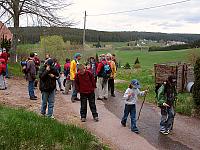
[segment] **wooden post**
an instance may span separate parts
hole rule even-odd
[[[85,39],[85,35],[86,23],[86,10],[85,12],[84,15],[85,13],[84,18],[84,24],[83,37],[83,49],[84,51]]]

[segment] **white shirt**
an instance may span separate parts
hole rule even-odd
[[[144,96],[145,92],[146,91],[141,91],[137,88],[133,88],[133,89],[128,88],[125,92],[123,98],[125,100],[125,104],[132,105],[132,104],[136,104],[136,103],[138,99],[138,94],[140,96]],[[129,99],[128,95],[131,94],[131,96]]]

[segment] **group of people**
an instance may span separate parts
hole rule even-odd
[[[43,115],[53,118],[53,111],[55,99],[56,83],[57,82],[63,94],[69,94],[71,88],[71,101],[73,102],[80,101],[80,113],[81,121],[85,123],[87,116],[87,101],[89,102],[89,106],[93,116],[94,121],[99,121],[99,117],[97,111],[95,100],[108,100],[108,91],[110,90],[112,97],[115,97],[114,88],[114,80],[116,76],[117,69],[115,55],[107,54],[101,54],[96,61],[94,57],[90,57],[85,64],[80,64],[81,57],[81,53],[75,53],[73,61],[66,57],[66,62],[64,65],[64,71],[63,71],[65,78],[64,82],[65,90],[61,88],[60,74],[62,73],[61,66],[56,59],[52,59],[48,54],[45,60],[40,67],[38,74],[40,81],[39,88],[42,94],[41,113]],[[161,110],[160,132],[164,134],[168,134],[173,127],[173,122],[175,114],[174,107],[173,108],[176,95],[175,83],[176,83],[175,77],[171,76],[157,89],[157,97],[159,106]],[[123,116],[121,120],[121,125],[126,127],[126,124],[128,116],[130,113],[131,121],[131,131],[139,134],[139,130],[136,124],[136,103],[138,99],[138,96],[145,96],[149,90],[140,91],[141,86],[138,80],[134,78],[130,83],[124,94],[123,98],[125,102],[124,112]],[[35,60],[39,60],[35,54],[31,53],[26,66],[26,76],[29,83],[28,87],[30,99],[34,100],[38,99],[34,92],[34,84],[36,77],[38,64]],[[80,98],[78,98],[78,93],[80,94]]]
[[[8,62],[10,55],[7,51],[6,48],[0,48],[0,90],[4,90],[7,89],[7,85],[5,80],[7,80],[4,78],[8,78]]]

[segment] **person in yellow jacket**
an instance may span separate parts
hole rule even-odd
[[[110,77],[108,81],[108,87],[111,92],[111,96],[114,97],[115,97],[114,90],[114,80],[116,76],[117,71],[116,70],[116,65],[114,61],[112,60],[112,56],[109,52],[106,56],[107,61],[110,63],[111,69],[112,71]]]
[[[77,98],[77,91],[75,89],[75,78],[77,71],[78,66],[77,68],[78,64],[79,66],[79,62],[81,58],[81,54],[80,53],[76,53],[74,56],[74,59],[71,61],[70,66],[70,79],[72,82],[72,95],[71,100],[72,102],[79,101],[79,98]]]

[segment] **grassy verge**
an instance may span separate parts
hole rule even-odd
[[[20,62],[19,64],[19,62],[17,63],[9,63],[8,65],[8,69],[9,75],[14,76],[21,77],[25,75],[22,73]]]
[[[147,89],[149,89],[149,92],[146,98],[146,101],[152,103],[156,104],[155,92],[154,81],[154,76],[151,70],[145,69],[134,70],[130,70],[118,69],[117,76],[117,78],[123,80],[128,81],[128,83],[117,83],[115,88],[121,92],[123,92],[127,89],[129,82],[133,79],[137,79],[139,80],[141,85],[142,85],[142,90]],[[192,111],[192,110],[194,107],[193,101],[192,100],[192,96],[188,93],[179,93],[178,96],[176,107],[176,111],[179,113],[186,115],[191,115]]]
[[[94,150],[99,146],[94,145],[100,145],[95,137],[83,129],[81,129],[72,125],[64,125],[54,120],[46,118],[40,117],[32,112],[28,112],[22,109],[13,109],[2,106],[0,106],[0,148],[10,150],[19,149],[23,150],[28,149],[35,149],[39,150],[47,149],[51,150],[52,149],[80,150]],[[105,145],[103,149],[109,149]]]

